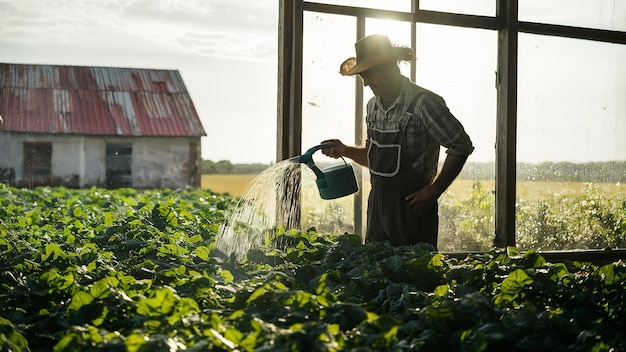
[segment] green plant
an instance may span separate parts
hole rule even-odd
[[[517,205],[517,243],[520,248],[531,248],[539,250],[599,248],[616,248],[626,246],[626,203],[623,199],[611,198],[601,193],[591,184],[587,184],[583,193],[575,196],[559,197],[535,203],[526,201],[519,201]]]
[[[361,244],[360,236],[279,229],[267,239],[268,247],[253,248],[242,260],[220,255],[214,250],[216,233],[227,209],[235,204],[230,198],[203,191],[154,191],[46,188],[20,190],[0,185],[0,346],[0,350],[15,351],[256,351],[353,350],[376,351],[529,351],[544,350],[573,351],[605,351],[626,349],[624,318],[626,302],[626,264],[620,261],[600,267],[580,262],[550,263],[534,250],[522,254],[515,248],[498,249],[470,255],[457,261],[426,245],[392,247],[386,243]]]
[[[495,198],[493,193],[485,188],[481,182],[474,182],[472,185],[472,191],[470,197],[459,201],[454,199],[447,194],[443,195],[439,202],[439,221],[440,225],[439,232],[439,249],[443,251],[455,252],[456,251],[483,251],[492,249],[495,235]]]

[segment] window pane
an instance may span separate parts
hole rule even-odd
[[[620,0],[553,0],[549,1],[541,0],[525,0],[519,2],[519,17],[520,21],[536,22],[563,25],[591,28],[624,31],[626,30],[626,1]]]
[[[355,141],[354,129],[355,123],[355,81],[353,77],[344,77],[339,74],[339,67],[343,60],[354,55],[354,44],[356,36],[356,19],[352,17],[304,12],[303,67],[302,148],[303,152],[327,139],[337,138],[349,145],[353,145]],[[319,232],[341,233],[345,232],[361,233],[354,230],[353,195],[333,200],[321,200],[315,182],[315,176],[311,170],[302,168],[302,228],[315,227]],[[314,161],[320,169],[341,163],[341,159],[337,160],[326,157],[319,151],[313,154]],[[354,169],[361,169],[355,163]]]
[[[340,75],[339,67],[343,60],[355,55],[354,49],[356,21],[353,17],[305,12],[304,21],[303,70],[303,125],[302,148],[305,149],[331,137],[343,139],[347,143],[354,143],[354,78]]]
[[[381,19],[368,18],[366,21],[366,35],[381,34],[387,35],[393,45],[406,46],[410,46],[411,40],[411,24],[407,22]],[[364,168],[363,177],[363,183],[364,195],[361,206],[363,211],[363,219],[366,219],[368,196],[371,189],[371,184],[369,171]],[[364,87],[363,92],[363,102],[364,102],[362,115],[364,121],[366,114],[366,109],[367,103],[374,95],[369,87]],[[406,62],[402,62],[398,65],[403,75],[410,77],[411,71],[411,66]],[[363,140],[366,140],[367,128],[363,126]],[[362,229],[363,234],[366,230],[366,224],[365,220]],[[361,79],[359,76],[355,79]]]
[[[381,34],[387,35],[390,41],[393,45],[411,47],[411,24],[407,22],[379,19],[368,18],[366,22],[366,35]],[[411,67],[408,62],[401,62],[398,64],[403,75],[410,77]],[[364,93],[364,102],[366,102],[373,97],[372,90],[365,86]]]
[[[319,1],[312,1],[317,3],[346,6],[368,8],[397,11],[410,12],[411,10],[411,0],[321,0]]]
[[[517,244],[522,249],[556,250],[560,249],[626,247],[626,210],[625,206],[626,188],[623,184],[626,173],[626,99],[626,66],[626,46],[573,39],[520,34],[519,39],[518,135],[517,196]]]
[[[442,12],[448,12],[453,13],[475,15],[492,16],[496,16],[496,0],[474,0],[470,1],[466,0],[420,0],[419,5],[421,10],[428,10]]]
[[[496,98],[496,90],[494,84],[497,53],[497,33],[493,31],[436,25],[419,24],[417,30],[417,84],[434,92],[444,98],[451,112],[461,121],[472,140],[475,150],[468,160],[461,174],[440,200],[439,250],[446,251],[487,250],[493,246],[495,224],[494,219],[494,181]],[[441,159],[446,155],[442,149]]]

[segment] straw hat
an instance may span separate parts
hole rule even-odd
[[[389,39],[386,35],[377,34],[364,37],[355,43],[356,57],[352,57],[345,60],[340,66],[340,74],[349,76],[358,74],[379,65],[392,61],[410,61],[415,60],[415,54],[412,48],[392,45]]]

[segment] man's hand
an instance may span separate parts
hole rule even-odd
[[[367,153],[365,147],[359,147],[347,146],[338,139],[328,139],[321,142],[323,143],[332,143],[336,145],[334,147],[321,149],[323,154],[336,159],[341,157],[345,157],[349,158],[353,160],[357,163],[365,167],[368,167]]]
[[[436,187],[432,185],[428,185],[416,192],[412,193],[405,197],[405,201],[407,201],[409,206],[417,213],[420,214],[425,212],[434,206],[441,194]]]
[[[442,169],[439,174],[431,185],[426,186],[418,191],[408,195],[405,199],[411,208],[415,210],[418,214],[426,211],[432,207],[440,196],[441,196],[459,174],[468,156],[466,155],[454,155],[448,154],[444,162]]]
[[[346,147],[339,139],[330,139],[328,140],[324,140],[321,144],[327,143],[331,143],[335,144],[335,146],[330,148],[325,148],[321,150],[323,154],[335,159],[344,156]]]

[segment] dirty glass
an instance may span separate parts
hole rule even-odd
[[[443,96],[451,110],[464,125],[474,142],[476,149],[462,174],[441,199],[440,206],[440,249],[450,251],[485,250],[493,246],[494,230],[494,160],[496,91],[494,84],[496,64],[496,33],[492,31],[465,29],[433,25],[417,25],[417,83]],[[303,149],[330,136],[347,141],[354,140],[354,98],[355,78],[338,76],[338,63],[354,54],[354,32],[342,28],[354,26],[354,20],[343,16],[308,14],[305,18],[303,96]],[[410,45],[411,27],[409,23],[377,19],[366,19],[365,35],[380,33],[386,34],[395,45]],[[365,193],[360,200],[362,212],[366,210],[370,185],[367,169],[363,169],[363,180],[362,189]],[[326,40],[315,41],[310,33],[325,35],[325,30],[341,34],[332,48]],[[411,77],[411,64],[400,63],[401,72],[407,77]],[[341,101],[342,107],[332,107],[336,113],[329,117],[326,111],[331,103],[337,104]],[[373,96],[370,89],[364,86],[363,95],[364,104]],[[469,61],[464,53],[476,52]],[[365,233],[365,225],[361,223],[361,233]],[[442,162],[446,151],[442,150]]]
[[[520,248],[542,250],[615,248],[626,246],[626,188],[624,184],[626,173],[626,104],[624,98],[626,94],[626,46],[574,39],[550,37],[520,33],[519,40],[518,124],[517,151],[517,186],[516,223],[517,243]]]
[[[433,11],[472,15],[495,16],[496,12],[496,0],[470,0],[472,1],[464,0],[420,0],[419,3],[420,10],[428,10]]]
[[[495,234],[494,204],[495,200],[494,192],[496,101],[495,74],[497,63],[497,35],[496,31],[425,24],[417,24],[417,55],[416,83],[443,97],[449,109],[463,125],[472,140],[475,150],[469,157],[462,172],[440,199],[439,206],[440,223],[439,230],[439,249],[443,251],[468,251],[487,250],[492,247]],[[441,163],[446,156],[444,148],[440,154]]]
[[[366,21],[365,35],[382,34],[387,35],[393,45],[404,46],[410,46],[411,40],[411,25],[407,22],[382,19],[372,18],[368,18]],[[366,219],[367,205],[367,196],[371,188],[369,172],[364,168],[363,177],[363,188],[365,192],[362,202],[363,219]],[[366,116],[366,106],[368,101],[374,96],[372,92],[368,87],[364,87],[363,92],[363,109],[362,116]],[[407,77],[411,77],[411,65],[406,62],[399,62],[399,66],[401,73]],[[366,129],[364,125],[363,132],[363,140],[366,140]],[[364,234],[366,230],[366,224],[364,220],[362,231]],[[362,79],[358,76],[357,80]]]
[[[343,60],[354,55],[354,44],[356,37],[356,21],[355,17],[304,12],[302,103],[302,148],[303,152],[327,139],[339,139],[347,145],[355,145],[355,78],[339,75],[339,67]],[[334,233],[361,233],[360,229],[355,229],[354,216],[354,195],[332,200],[322,200],[316,187],[314,172],[304,167],[302,174],[302,212],[301,221],[304,228],[315,226],[318,231]],[[344,161],[328,158],[319,151],[313,154],[313,160],[320,169],[340,165]],[[353,163],[358,178],[361,173],[361,167]],[[345,162],[352,163],[347,158]]]
[[[553,0],[549,1],[541,0],[524,0],[519,2],[519,17],[520,21],[536,22],[590,28],[622,31],[626,31],[626,1],[620,0]]]
[[[383,10],[387,10],[409,12],[411,11],[411,0],[322,0],[318,1],[309,1],[312,2],[333,5],[349,6],[354,7],[370,8]]]

